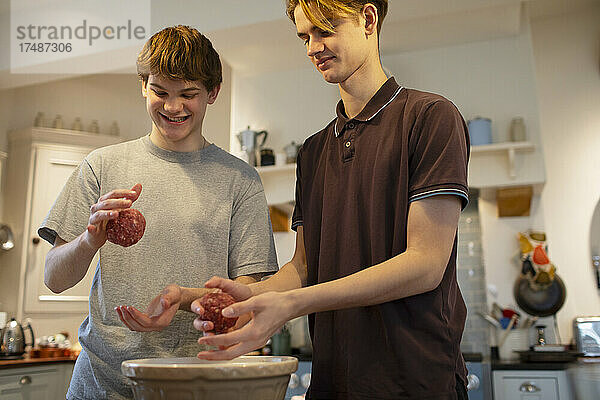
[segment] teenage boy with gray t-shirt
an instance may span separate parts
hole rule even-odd
[[[83,278],[95,253],[100,252],[89,299],[89,314],[78,330],[82,351],[77,360],[67,399],[131,399],[132,393],[120,371],[120,363],[127,359],[154,357],[178,357],[195,355],[199,349],[191,315],[176,311],[189,309],[192,301],[206,293],[207,289],[193,289],[213,275],[227,277],[248,284],[277,269],[276,257],[263,188],[257,173],[252,167],[206,141],[202,133],[202,123],[207,105],[216,100],[222,78],[220,61],[209,40],[194,29],[178,26],[161,30],[147,42],[138,58],[138,72],[142,80],[142,90],[152,122],[152,133],[141,138],[94,151],[87,156],[69,179],[39,231],[40,236],[54,245],[46,259],[45,284],[56,293],[73,286]],[[142,212],[147,223],[144,235],[138,243],[129,248],[106,242],[106,222],[117,217],[119,212],[135,203],[134,207]],[[146,313],[136,309],[148,305]]]

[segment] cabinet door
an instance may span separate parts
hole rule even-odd
[[[569,400],[568,393],[559,394],[559,381],[561,380],[559,374],[564,371],[494,371],[493,377],[494,395],[494,400]]]
[[[5,400],[53,400],[64,397],[57,397],[59,394],[56,384],[60,377],[60,373],[57,368],[49,367],[41,369],[34,367],[28,368],[21,368],[13,370],[5,370],[0,376],[0,399]]]
[[[37,230],[46,216],[70,175],[91,149],[65,149],[45,147],[39,147],[33,150],[34,163],[29,230],[27,249],[27,264],[25,282],[25,312],[88,312],[88,298],[95,269],[98,259],[98,253],[94,258],[86,276],[75,286],[59,294],[52,293],[44,284],[44,270],[46,254],[52,248],[50,244],[38,237]]]

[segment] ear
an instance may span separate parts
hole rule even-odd
[[[146,82],[143,80],[141,80],[141,92],[143,97],[146,98],[147,98],[147,82]]]
[[[369,36],[377,32],[378,14],[377,9],[372,3],[368,3],[363,6],[362,13],[362,17],[364,18],[365,30],[365,34]]]
[[[213,104],[216,100],[221,87],[221,84],[219,84],[208,93],[208,97],[207,102],[209,104]]]

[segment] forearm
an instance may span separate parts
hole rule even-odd
[[[195,288],[181,287],[181,302],[178,309],[191,312],[191,303],[195,300],[202,297],[206,294],[210,292],[214,291],[214,289],[202,288]],[[253,276],[241,276],[233,280],[235,281],[244,284],[248,285],[256,283],[258,279]]]
[[[252,291],[253,295],[257,295],[263,293],[271,291],[276,291],[281,292],[300,288],[306,285],[306,273],[304,271],[302,266],[297,266],[292,260],[280,268],[280,270],[266,280],[249,285]]]
[[[442,278],[444,269],[439,263],[447,264],[448,259],[436,260],[416,250],[412,251],[408,250],[403,253],[381,263],[345,277],[324,283],[290,291],[288,295],[297,313],[294,317],[317,312],[375,305],[428,292],[438,286]]]
[[[84,233],[70,242],[63,242],[58,236],[56,240],[65,243],[53,247],[48,253],[46,258],[44,276],[44,280],[47,287],[56,294],[72,287],[84,278],[97,249],[91,247],[82,240]]]

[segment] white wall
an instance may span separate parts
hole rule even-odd
[[[232,118],[232,129],[231,150],[238,150],[240,146],[234,135],[246,129],[248,125],[254,130],[267,130],[269,136],[264,145],[278,152],[283,151],[283,147],[293,140],[302,143],[307,137],[320,130],[335,117],[335,106],[339,98],[339,91],[337,86],[324,83],[320,75],[313,68],[307,67],[303,69],[249,76],[233,73]]]
[[[576,14],[533,21],[532,28],[542,134],[545,150],[547,181],[542,195],[543,211],[550,249],[550,256],[566,284],[568,292],[565,305],[558,315],[561,333],[571,335],[571,319],[577,315],[600,315],[600,298],[591,267],[590,240],[590,227],[593,213],[600,196],[600,4],[596,2],[595,6]]]

